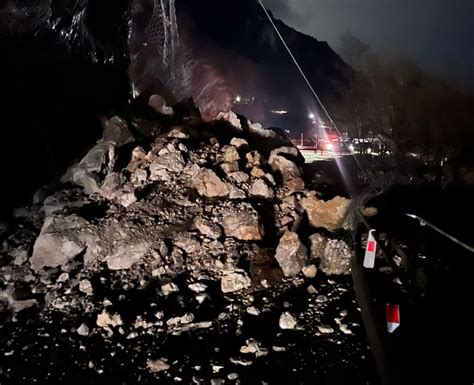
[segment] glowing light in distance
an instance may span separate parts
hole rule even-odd
[[[238,103],[242,102],[241,101],[241,96],[237,95],[235,98],[235,102]]]
[[[272,110],[271,112],[275,114],[282,115],[286,114],[289,112],[285,110]]]
[[[314,119],[315,117],[314,113],[310,113],[308,117],[310,118],[308,119]]]

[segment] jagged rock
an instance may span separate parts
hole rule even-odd
[[[250,177],[245,173],[241,171],[239,171],[231,173],[227,176],[233,180],[238,183],[244,183],[248,181]]]
[[[301,204],[307,213],[310,224],[316,228],[324,228],[330,231],[334,231],[343,228],[348,228],[348,213],[350,204],[350,200],[338,196],[327,202],[319,199],[312,195],[311,197],[303,198]]]
[[[101,195],[107,199],[112,199],[114,195],[120,190],[125,183],[125,178],[121,174],[114,172],[110,172],[106,177],[101,187],[101,192],[100,190]]]
[[[190,137],[188,133],[186,131],[184,127],[174,127],[169,131],[159,136],[162,137],[178,139],[187,139]]]
[[[111,315],[105,310],[104,310],[99,314],[97,316],[96,323],[99,327],[107,329],[110,327],[114,327],[123,325],[123,322],[121,316],[117,314]]]
[[[226,197],[229,195],[229,188],[212,170],[208,169],[201,169],[196,176],[192,181],[192,185],[197,191],[199,195],[209,198]]]
[[[30,259],[31,266],[33,270],[38,270],[44,267],[55,267],[60,266],[75,258],[85,250],[86,244],[80,238],[78,234],[82,229],[87,228],[88,224],[85,220],[79,217],[73,215],[68,217],[51,217],[47,218],[37,239],[34,245],[32,257]]]
[[[324,254],[328,239],[328,238],[321,234],[317,233],[309,237],[310,245],[310,252],[311,258],[321,258]]]
[[[274,196],[273,190],[270,188],[268,186],[262,179],[258,179],[260,180],[255,180],[252,184],[249,191],[250,196],[262,198],[267,199],[272,199]]]
[[[302,270],[306,263],[308,255],[306,247],[301,242],[297,234],[289,231],[284,233],[280,240],[275,257],[279,264],[285,276],[295,276]]]
[[[150,170],[152,178],[156,174],[161,170],[165,170],[178,173],[182,171],[185,165],[185,162],[182,155],[178,152],[171,152],[157,157],[150,165]]]
[[[222,231],[220,227],[216,224],[209,220],[202,217],[198,217],[194,219],[193,224],[196,229],[202,234],[212,239],[217,239],[221,237],[222,235]]]
[[[88,336],[89,334],[89,330],[88,326],[84,323],[82,323],[77,330],[77,333],[81,336]]]
[[[272,138],[276,137],[276,133],[272,130],[263,128],[263,126],[259,123],[253,123],[249,120],[247,121],[249,129],[249,132],[264,138]]]
[[[226,236],[235,238],[243,241],[262,240],[264,232],[260,223],[258,214],[249,203],[242,203],[240,205],[224,210],[221,216],[222,217],[220,222],[225,232]]]
[[[225,121],[229,123],[232,126],[240,131],[243,131],[242,126],[240,120],[234,112],[230,111],[228,112],[221,112],[217,115],[216,120]]]
[[[222,277],[221,282],[221,289],[223,293],[229,293],[239,291],[246,288],[250,287],[251,281],[249,277],[242,273],[232,273]]]
[[[133,136],[130,131],[127,122],[119,116],[114,116],[109,119],[103,116],[100,120],[103,128],[103,142],[114,142],[118,148],[132,141],[133,140]]]
[[[158,113],[165,115],[170,115],[170,116],[174,114],[173,108],[168,106],[166,100],[160,95],[156,95],[156,94],[150,96],[148,104],[150,107]]]
[[[200,251],[201,249],[201,244],[193,235],[184,233],[180,233],[174,242],[174,246],[175,245],[180,248],[188,254],[194,254]]]
[[[222,148],[221,162],[230,163],[236,162],[240,160],[240,156],[237,151],[236,147],[229,145],[227,145]]]
[[[264,159],[262,155],[257,151],[251,151],[246,154],[246,158],[248,166],[251,167],[261,167],[264,163]]]
[[[271,155],[268,162],[273,172],[278,174],[281,176],[283,183],[285,187],[292,191],[300,191],[304,190],[305,186],[304,182],[301,177],[301,171],[293,161],[291,161],[280,155]]]
[[[220,165],[221,169],[225,172],[223,173],[229,174],[240,171],[239,170],[239,167],[238,162],[234,162],[230,163],[224,163]]]
[[[134,148],[131,154],[131,158],[129,163],[126,168],[130,173],[134,173],[138,168],[144,164],[147,158],[147,155],[145,151],[142,147],[138,147]]]
[[[140,244],[122,245],[118,246],[114,253],[106,258],[108,268],[111,270],[122,270],[131,268],[133,264],[137,262],[145,256],[150,252],[150,245],[146,243],[138,243]]]
[[[245,139],[241,138],[233,138],[230,143],[230,145],[234,146],[238,149],[248,147],[249,145],[247,141]]]
[[[233,185],[230,185],[229,188],[230,189],[229,198],[232,200],[241,200],[246,199],[246,193],[241,189],[240,189]]]
[[[321,260],[320,267],[321,271],[328,275],[342,275],[350,273],[350,261],[352,257],[352,252],[348,245],[342,240],[331,240],[320,234],[315,234],[310,237],[310,250],[311,258],[317,258]]]
[[[79,281],[79,291],[80,291],[85,294],[91,296],[89,295],[93,295],[93,290],[92,285],[90,281],[86,279]]]
[[[263,178],[265,175],[265,173],[261,168],[257,167],[253,167],[251,171],[251,176],[255,177],[256,178]]]
[[[102,142],[95,145],[79,163],[78,165],[71,167],[63,177],[62,182],[70,182],[82,187],[87,195],[91,195],[96,193],[100,193],[100,183],[102,174],[106,175],[110,171],[112,170],[115,162],[115,144],[110,142]]]
[[[147,366],[148,370],[152,373],[158,373],[170,369],[170,365],[167,364],[165,359],[159,359],[161,360],[156,360],[152,361],[152,360],[147,361]]]

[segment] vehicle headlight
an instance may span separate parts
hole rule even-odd
[[[353,144],[350,144],[348,147],[351,152],[354,152],[354,148],[355,149]]]

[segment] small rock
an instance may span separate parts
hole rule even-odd
[[[374,207],[364,207],[362,210],[362,214],[366,217],[370,218],[378,215],[378,209]]]
[[[318,326],[318,330],[323,334],[330,334],[334,332],[334,329],[329,326],[325,325],[320,325],[322,326]]]
[[[279,322],[280,329],[289,330],[295,329],[297,322],[295,318],[288,312],[284,312],[280,317]]]
[[[160,359],[158,360],[151,360],[147,361],[147,366],[148,370],[152,373],[158,373],[164,371],[166,371],[170,369],[170,365],[166,364],[167,359]]]
[[[229,373],[227,376],[228,379],[231,380],[237,380],[239,377],[238,373]]]
[[[164,295],[167,296],[171,294],[179,291],[179,287],[175,284],[171,282],[160,287]]]
[[[316,298],[316,302],[320,303],[324,303],[328,301],[328,297],[325,295],[320,295]]]
[[[90,281],[86,279],[79,281],[79,290],[83,293],[89,296],[93,295],[93,290],[92,285]]]
[[[84,323],[82,324],[81,324],[77,330],[77,333],[82,336],[88,336],[89,334],[89,330],[88,326]]]
[[[238,291],[247,288],[251,286],[251,281],[249,277],[243,274],[236,273],[232,273],[225,276],[221,278],[221,289],[223,293],[229,293]]]
[[[174,113],[173,108],[168,106],[166,100],[160,95],[156,95],[156,94],[150,96],[148,104],[150,107],[158,113],[171,116]]]
[[[352,332],[348,326],[349,325],[344,324],[340,324],[339,327],[339,328],[343,333],[348,335],[352,334]]]
[[[312,264],[304,267],[302,273],[303,271],[304,276],[310,279],[311,279],[315,278],[317,274],[317,270],[316,266]]]
[[[260,314],[260,312],[256,307],[252,306],[250,308],[249,306],[246,310],[247,313],[255,316],[259,316]]]
[[[316,288],[312,285],[309,285],[307,288],[308,295],[309,294],[316,294],[317,292]]]
[[[202,293],[206,291],[207,290],[207,286],[201,283],[192,283],[194,284],[189,284],[188,287],[191,290],[196,293]]]
[[[104,310],[99,315],[98,313],[96,322],[97,326],[104,328],[109,328],[109,326],[113,327],[120,326],[123,324],[121,317],[117,314],[111,316],[111,315]]]
[[[220,227],[216,224],[209,220],[202,217],[196,217],[193,222],[194,227],[202,234],[212,239],[217,239],[221,237],[222,235],[222,231]]]

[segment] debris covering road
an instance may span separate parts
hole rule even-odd
[[[305,188],[301,156],[283,135],[231,114],[206,124],[195,113],[167,116],[156,114],[155,130],[149,134],[138,122],[134,129],[147,137],[138,144],[121,117],[104,120],[104,139],[91,148],[84,158],[67,171],[57,189],[46,188],[36,194],[33,206],[19,209],[2,234],[0,269],[0,298],[2,321],[0,325],[0,384],[108,383],[127,384],[181,383],[186,384],[377,384],[376,373],[348,274],[351,249],[345,241],[350,233],[349,199],[338,197],[324,202],[316,192]],[[128,116],[127,121],[141,121]]]

